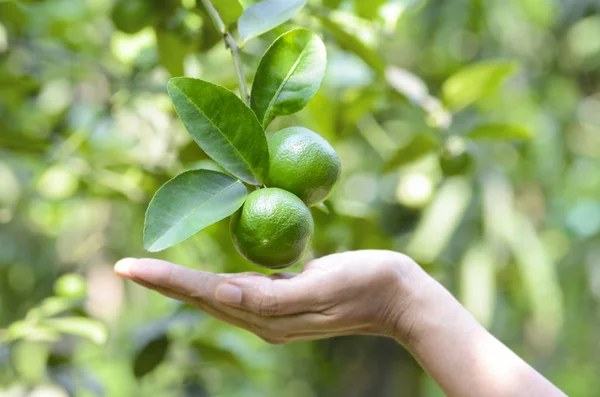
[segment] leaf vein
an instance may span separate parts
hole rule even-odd
[[[254,168],[247,160],[227,136],[200,108],[180,89],[174,85],[175,89],[179,91],[183,95],[187,101],[195,107],[209,122],[223,137],[227,142],[239,156],[243,162],[246,164],[250,171],[252,171],[259,181],[262,182],[261,178],[258,177],[258,174]]]
[[[268,117],[270,112],[275,102],[281,93],[281,92],[297,68],[299,64],[303,59],[305,53],[309,47],[309,43],[308,42],[301,52],[296,61],[278,88],[275,94],[271,100],[263,117],[263,127]]]
[[[233,187],[237,184],[240,183],[238,179],[231,184],[215,194],[210,198],[194,208],[187,214],[174,224],[153,243],[150,248],[151,250],[159,242],[160,242],[162,238],[173,230],[175,227],[183,222],[202,207],[213,200],[218,196],[224,193]]]

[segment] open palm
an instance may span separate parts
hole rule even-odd
[[[350,334],[376,334],[392,336],[405,317],[410,302],[402,300],[402,286],[410,283],[411,275],[417,267],[412,261],[403,255],[387,251],[358,251],[331,255],[308,262],[301,274],[281,273],[266,276],[256,273],[216,274],[194,270],[155,259],[126,259],[119,262],[115,268],[117,274],[168,296],[191,304],[221,320],[254,333],[269,343],[277,344],[293,341],[310,340]]]

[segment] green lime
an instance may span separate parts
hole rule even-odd
[[[472,172],[474,165],[474,161],[468,147],[467,142],[461,137],[453,136],[448,139],[440,155],[439,161],[441,169],[444,175],[448,177],[462,175],[466,175]]]
[[[56,280],[54,286],[54,290],[56,295],[67,298],[80,299],[85,297],[87,293],[87,284],[85,279],[81,275],[74,273],[70,273],[63,275]]]
[[[446,156],[442,155],[440,158],[440,165],[443,172],[445,176],[453,176],[464,175],[469,174],[472,170],[473,164],[473,160],[470,154],[466,152],[464,152],[457,155],[451,156]]]
[[[146,0],[118,0],[113,7],[111,14],[111,18],[116,28],[124,33],[133,34],[138,32],[150,24],[153,16],[153,10],[150,1]]]
[[[301,127],[291,127],[279,131],[269,138],[270,165],[267,185],[280,188],[293,193],[301,199],[309,206],[319,203],[326,199],[339,179],[341,171],[341,164],[337,153],[327,141],[315,132]]]
[[[278,188],[263,188],[249,194],[242,208],[233,215],[231,221],[231,235],[235,246],[239,253],[251,262],[261,266],[275,269],[289,266],[298,260],[309,245],[314,229],[313,219],[310,210],[298,197],[291,193]]]

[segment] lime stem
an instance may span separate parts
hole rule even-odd
[[[213,5],[210,0],[201,0],[208,14],[212,20],[217,30],[223,35],[223,39],[227,48],[230,50],[235,68],[239,84],[240,94],[244,102],[248,105],[250,105],[250,95],[243,67],[240,48],[236,41],[227,29],[227,27],[218,12]]]

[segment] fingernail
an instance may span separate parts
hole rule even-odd
[[[118,275],[126,277],[130,275],[129,271],[131,264],[132,264],[138,260],[135,258],[125,258],[120,260],[115,264],[114,269],[115,273],[119,274]]]
[[[224,303],[231,305],[235,305],[239,306],[242,301],[242,292],[241,288],[231,284],[227,283],[222,283],[217,289],[215,293],[216,299]]]

